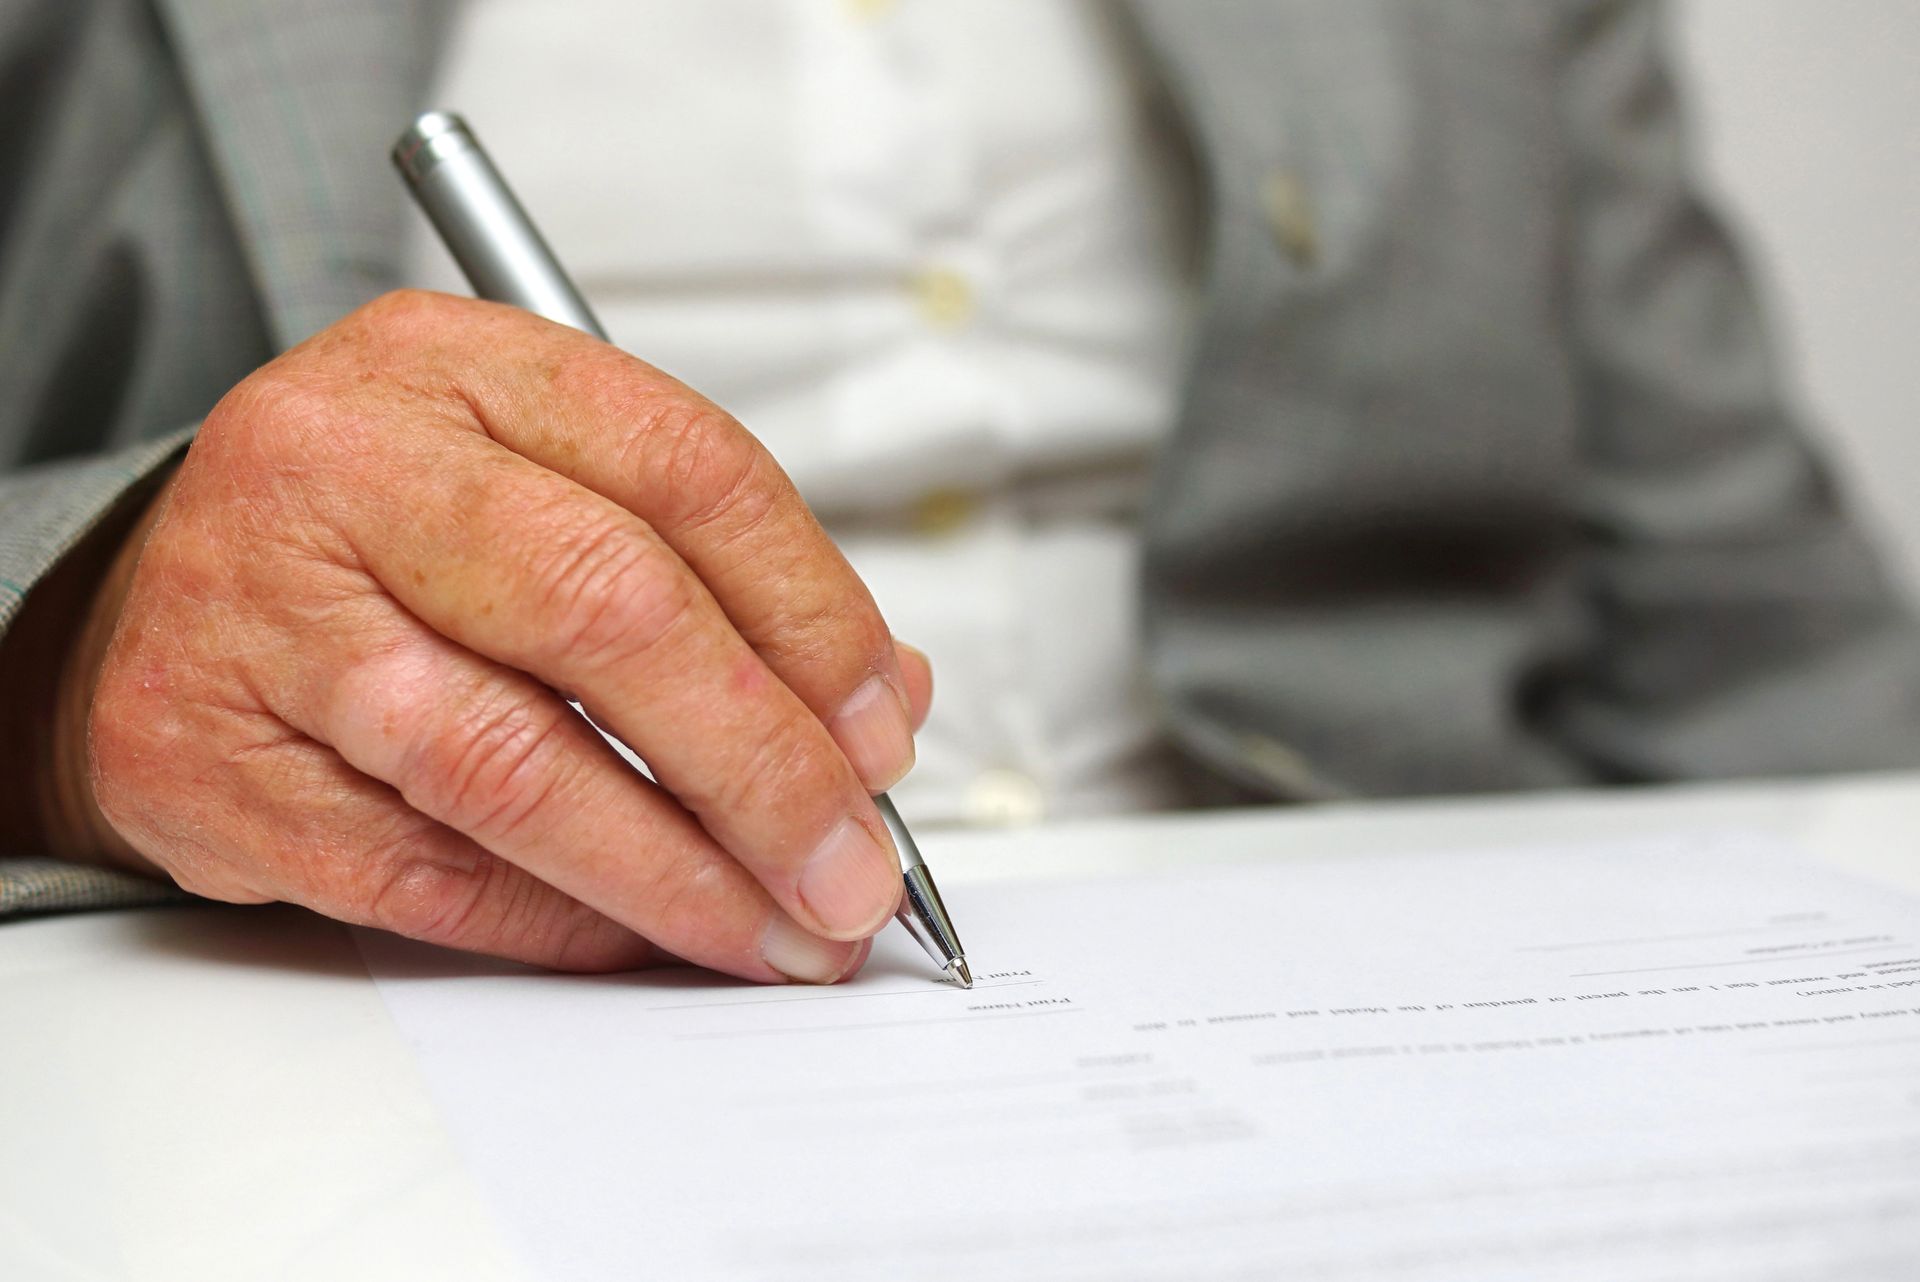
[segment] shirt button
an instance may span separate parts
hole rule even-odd
[[[911,517],[913,530],[921,535],[936,536],[951,534],[966,524],[978,510],[980,500],[973,494],[959,489],[936,489],[925,494],[914,504]]]
[[[1040,784],[1030,776],[1012,769],[994,768],[979,773],[966,790],[966,805],[971,819],[979,825],[1008,826],[1028,825],[1038,822],[1045,813],[1045,798]]]
[[[1288,170],[1278,170],[1269,174],[1261,184],[1260,199],[1269,229],[1279,247],[1296,267],[1304,269],[1313,266],[1319,256],[1319,242],[1316,219],[1307,187],[1297,174]]]
[[[910,279],[909,286],[922,318],[933,328],[944,330],[958,329],[971,319],[975,308],[973,289],[965,277],[949,268],[935,267],[916,272]]]

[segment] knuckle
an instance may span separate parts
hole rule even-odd
[[[876,608],[869,603],[857,608],[841,612],[837,633],[844,653],[850,653],[859,659],[862,673],[889,668],[896,662],[892,632]]]
[[[759,641],[756,647],[771,664],[784,667],[801,666],[865,674],[884,664],[892,653],[892,633],[872,603],[843,597],[818,598],[790,604],[781,619]]]
[[[554,924],[543,933],[544,952],[552,969],[565,972],[591,973],[631,966],[637,960],[631,943],[621,937],[618,927],[608,919],[583,909],[564,912],[557,910],[546,915]]]
[[[407,773],[412,781],[408,799],[423,810],[484,843],[516,840],[538,821],[566,780],[566,727],[561,713],[520,696],[483,698],[457,718],[450,733],[432,733],[414,754],[419,764]]]
[[[410,344],[441,332],[470,300],[419,288],[400,288],[385,293],[364,304],[351,315],[346,323],[350,330],[362,332],[390,343]]]
[[[292,365],[275,362],[235,386],[216,404],[197,435],[194,448],[203,464],[212,453],[230,464],[271,463],[277,455],[318,434],[336,415],[333,398],[317,379]]]
[[[701,928],[712,926],[705,933],[716,937],[720,932],[719,924],[710,921],[711,905],[725,900],[730,891],[718,864],[702,860],[660,860],[638,871],[631,889],[631,902],[645,906],[645,915],[653,921],[673,924],[678,934],[701,933]]]
[[[304,343],[274,359],[231,388],[207,414],[193,449],[203,455],[221,455],[242,463],[283,461],[292,466],[330,448],[380,417],[381,406],[402,392],[416,400],[439,401],[447,398],[436,380],[406,374],[472,324],[474,301],[409,288],[384,294]]]
[[[551,560],[533,580],[542,585],[541,616],[551,622],[548,643],[570,664],[601,672],[638,660],[670,642],[697,611],[701,597],[691,576],[676,567],[655,543],[618,522],[608,521],[588,526],[549,542]]]
[[[730,516],[737,520],[752,516],[756,504],[762,516],[779,498],[779,488],[768,483],[768,474],[778,472],[760,445],[732,417],[709,402],[691,394],[655,396],[633,420],[639,424],[628,444],[630,473],[646,477],[662,519],[678,527],[693,528]]]
[[[374,863],[364,914],[371,924],[404,936],[437,943],[454,944],[473,937],[482,926],[477,918],[505,864],[484,852],[469,864],[449,862],[424,849],[402,849]]]
[[[753,719],[750,730],[733,744],[711,780],[693,785],[690,796],[680,790],[680,799],[698,814],[720,816],[755,814],[797,816],[836,803],[840,790],[830,754],[835,751],[810,713],[799,707]]]
[[[571,957],[593,960],[590,936],[580,928],[593,918],[510,862],[468,845],[456,850],[423,833],[390,845],[367,863],[371,871],[360,891],[363,905],[357,915],[381,929],[446,946],[566,962]]]

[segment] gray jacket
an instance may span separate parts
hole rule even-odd
[[[1694,191],[1654,4],[1579,0],[1134,0],[1128,8],[1186,133],[1209,212],[1203,316],[1180,427],[1160,463],[1148,518],[1144,624],[1152,682],[1172,738],[1224,791],[1243,798],[1305,799],[1880,767],[1920,763],[1920,651],[1915,632],[1780,397],[1757,312],[1727,240]],[[404,197],[384,158],[388,142],[421,102],[443,15],[430,0],[19,0],[0,11],[0,629],[47,569],[137,482],[178,455],[192,424],[245,372],[394,283]]]

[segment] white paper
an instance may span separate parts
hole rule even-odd
[[[1762,838],[1731,835],[1613,846],[1314,860],[1141,878],[954,888],[948,896],[981,982],[969,993],[935,982],[911,942],[890,930],[863,976],[839,989],[757,988],[686,971],[588,979],[529,974],[365,934],[362,949],[459,1145],[535,1276],[563,1279],[1185,1279],[1902,1278],[1920,1277],[1920,903],[1810,865]]]

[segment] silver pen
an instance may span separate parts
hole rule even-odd
[[[517,306],[607,341],[607,335],[463,119],[452,113],[432,111],[418,117],[395,144],[391,157],[410,190],[479,297]],[[883,792],[873,799],[900,855],[904,884],[903,904],[896,916],[947,976],[964,988],[974,985],[962,946],[930,872],[892,801]]]

